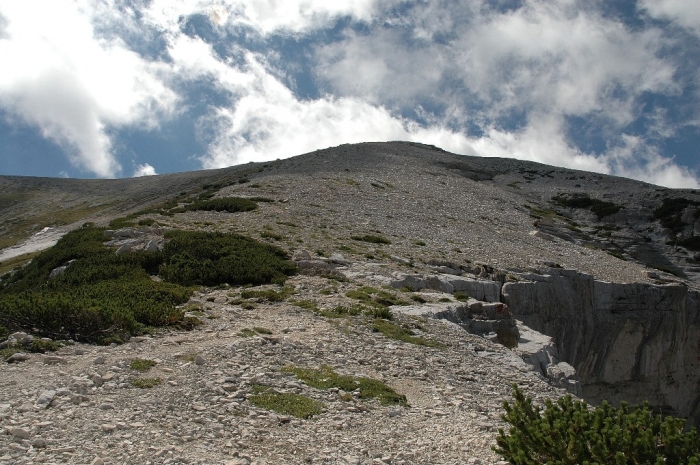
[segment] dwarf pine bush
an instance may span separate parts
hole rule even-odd
[[[173,231],[166,235],[166,245],[162,252],[130,252],[118,255],[104,244],[104,229],[89,226],[68,233],[53,247],[41,253],[28,265],[0,282],[0,325],[12,330],[26,329],[54,338],[69,338],[82,341],[105,342],[124,340],[128,336],[144,332],[148,326],[190,325],[181,306],[188,301],[193,291],[193,285],[250,284],[280,283],[296,269],[283,250],[234,234]],[[65,271],[57,277],[49,278],[51,271],[65,265]],[[164,281],[153,280],[150,276],[159,274]]]
[[[632,407],[623,402],[619,408],[615,408],[606,402],[592,410],[582,401],[573,401],[570,394],[555,401],[546,400],[544,408],[533,406],[532,399],[526,398],[520,389],[514,385],[514,405],[504,402],[502,419],[511,425],[509,431],[499,430],[495,452],[511,463],[517,465],[537,465],[544,464],[567,465],[585,464],[592,465],[635,465],[639,464],[660,465],[700,465],[700,438],[695,429],[683,433],[685,420],[669,417],[664,419],[650,411],[648,404]]]

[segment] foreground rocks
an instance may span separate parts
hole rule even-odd
[[[516,383],[538,399],[560,395],[565,391],[550,386],[515,354],[498,344],[466,332],[454,323],[399,315],[397,321],[410,326],[421,336],[442,342],[445,348],[431,348],[392,340],[372,331],[370,323],[362,317],[329,319],[287,303],[262,303],[249,311],[231,303],[235,289],[201,294],[204,324],[196,331],[167,333],[132,339],[130,343],[115,347],[66,346],[55,355],[66,363],[46,364],[42,354],[33,354],[23,363],[3,365],[0,381],[0,463],[69,463],[73,464],[164,463],[275,464],[279,463],[374,464],[428,464],[499,463],[498,457],[490,450],[500,423],[501,402],[510,398],[510,384]],[[288,365],[318,368],[322,364],[330,365],[339,373],[373,377],[382,380],[407,397],[410,407],[382,406],[378,402],[343,401],[337,391],[313,389],[280,369]],[[282,392],[299,393],[324,403],[323,413],[306,421],[257,408],[248,401],[256,384]],[[314,294],[329,283],[326,278],[302,276],[292,279],[300,297]],[[144,374],[131,369],[130,362],[136,358],[155,360],[156,365]],[[143,378],[157,378],[161,382],[151,389],[135,388],[132,381]],[[245,338],[243,329],[265,328],[272,333]],[[342,299],[342,286],[336,298]]]

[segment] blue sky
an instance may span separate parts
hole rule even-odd
[[[700,187],[700,2],[688,0],[520,0],[333,0],[0,0],[0,174],[75,177],[125,177],[229,166],[234,164],[283,158],[339,144],[369,141],[408,140],[434,144],[452,152],[470,155],[509,157],[635,178],[670,187]]]

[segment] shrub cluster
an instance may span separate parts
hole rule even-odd
[[[230,197],[225,198],[205,199],[198,199],[191,203],[186,205],[185,209],[191,211],[208,211],[227,212],[232,213],[250,211],[256,209],[257,205],[255,201],[246,198]]]
[[[166,242],[162,254],[165,258],[159,268],[160,275],[166,280],[187,286],[196,285],[214,286],[224,283],[232,285],[258,285],[270,283],[283,284],[287,276],[296,272],[296,267],[288,258],[286,252],[274,246],[258,242],[250,238],[234,234],[180,231],[166,232]]]
[[[544,409],[537,407],[514,385],[514,405],[504,402],[505,413],[501,418],[511,426],[508,433],[500,429],[494,451],[512,464],[521,465],[559,464],[563,465],[586,464],[590,465],[601,464],[629,465],[644,464],[664,465],[700,464],[700,438],[694,429],[686,433],[682,432],[686,420],[669,417],[663,419],[650,411],[648,404],[631,408],[623,402],[617,409],[605,402],[599,407],[591,409],[582,401],[573,401],[571,395],[561,398],[556,402],[546,401]]]
[[[148,327],[187,323],[184,313],[178,306],[188,301],[193,291],[191,285],[258,284],[281,282],[296,269],[281,250],[238,235],[175,231],[166,234],[167,243],[162,252],[136,252],[117,255],[103,244],[105,230],[88,226],[67,234],[53,247],[43,252],[28,265],[0,283],[0,324],[10,330],[26,329],[55,338],[70,338],[82,341],[108,342],[144,332]],[[51,279],[51,271],[66,265],[64,273]],[[166,282],[154,280],[150,276],[159,273]]]
[[[568,198],[561,196],[553,198],[553,201],[559,205],[565,207],[583,209],[587,209],[593,212],[599,220],[605,217],[619,212],[623,207],[607,201],[602,201],[598,199],[592,198],[587,195]]]

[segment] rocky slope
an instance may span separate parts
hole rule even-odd
[[[2,179],[9,199],[17,192],[53,192],[73,189],[72,206],[84,196],[109,207],[79,213],[74,225],[90,220],[103,224],[115,216],[185,194],[214,189],[216,196],[264,197],[257,210],[236,214],[192,211],[165,216],[152,212],[133,219],[152,219],[162,227],[240,232],[283,247],[295,256],[304,273],[291,281],[299,298],[321,309],[349,303],[345,292],[366,285],[416,291],[423,301],[393,309],[398,321],[445,347],[433,348],[396,341],[374,332],[362,317],[328,318],[288,302],[259,304],[246,311],[239,300],[240,289],[202,290],[195,299],[207,316],[204,327],[188,333],[166,333],[124,346],[107,348],[76,346],[63,349],[58,359],[32,355],[28,361],[3,367],[0,413],[7,435],[0,437],[0,463],[227,463],[497,463],[489,447],[500,423],[498,402],[508,397],[510,384],[516,382],[537,399],[573,391],[592,401],[649,398],[657,408],[697,419],[699,318],[693,236],[700,197],[695,191],[674,191],[628,180],[510,160],[461,157],[419,144],[389,143],[342,146],[280,161],[207,172],[178,174],[141,180],[91,181]],[[337,392],[316,391],[279,371],[286,364],[309,366],[331,365],[339,372],[380,378],[406,396],[411,407],[383,407],[374,402],[339,400]],[[284,419],[255,407],[248,401],[255,383],[309,395],[326,403],[326,411],[313,420]],[[151,390],[133,388],[129,381],[138,376],[127,365],[136,356],[159,361],[152,373],[164,381]],[[13,197],[2,227],[33,233],[16,225],[33,224],[29,200]],[[273,334],[244,337],[244,328],[265,327]],[[388,243],[363,242],[365,236],[383,237]],[[516,327],[511,315],[526,323]]]

